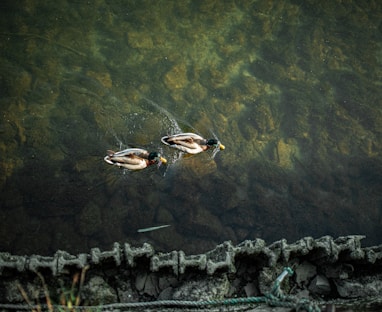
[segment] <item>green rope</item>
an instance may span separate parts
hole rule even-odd
[[[298,312],[306,311],[307,312],[321,312],[321,309],[316,305],[305,299],[299,301],[294,298],[295,297],[283,295],[281,290],[280,285],[287,275],[293,275],[293,270],[287,266],[279,276],[278,276],[270,293],[262,297],[234,298],[219,300],[195,301],[171,300],[165,300],[142,302],[117,303],[95,306],[76,306],[72,309],[85,310],[95,310],[99,311],[104,310],[129,308],[154,307],[196,307],[200,308],[201,307],[223,305],[250,304],[259,304],[263,303],[269,306],[290,308],[294,308]],[[38,308],[28,305],[0,304],[0,308],[14,310],[31,310],[31,308]],[[58,305],[54,305],[53,308],[57,308],[59,310],[64,310],[68,307]],[[48,309],[47,305],[43,305],[39,308]]]

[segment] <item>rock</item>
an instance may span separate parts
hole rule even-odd
[[[152,49],[154,46],[152,39],[149,33],[145,32],[147,33],[136,31],[130,31],[128,34],[128,42],[131,47],[141,49]]]
[[[141,273],[137,275],[135,282],[135,286],[137,290],[138,290],[140,294],[145,294],[150,296],[157,297],[158,296],[160,291],[158,274],[152,273],[148,274],[146,273]]]
[[[257,307],[250,310],[247,310],[247,312],[289,312],[292,311],[288,308],[280,307],[270,307],[263,305],[263,306],[261,305]]]
[[[306,261],[305,261],[299,265],[296,269],[295,271],[296,277],[296,281],[299,286],[302,287],[309,284],[309,282],[317,272],[316,267],[310,263]]]
[[[224,236],[224,228],[221,222],[218,217],[217,217],[209,211],[203,208],[199,207],[195,207],[191,218],[188,220],[189,224],[189,231],[202,236],[204,237],[217,238]]]
[[[290,169],[294,167],[294,162],[293,157],[298,154],[298,147],[296,141],[291,139],[287,143],[285,140],[281,139],[277,142],[276,149],[276,158],[280,166],[286,169]]]
[[[382,293],[382,282],[380,275],[376,275],[371,277],[365,277],[360,279],[354,280],[339,280],[341,279],[334,280],[337,290],[339,294],[342,298],[356,298],[377,296],[381,297]]]
[[[201,177],[211,174],[217,170],[217,165],[214,159],[203,159],[203,162],[200,161],[201,156],[199,159],[195,158],[193,158],[185,159],[183,165],[184,165],[184,169],[189,171],[191,175],[192,174]]]
[[[230,284],[226,274],[223,275],[189,281],[177,288],[173,295],[172,299],[179,300],[203,301],[212,300],[216,300],[223,299],[228,292],[230,288]]]
[[[159,293],[157,300],[171,300],[171,299],[173,295],[173,289],[172,287],[168,287],[161,291],[163,292]]]
[[[87,236],[92,235],[100,231],[103,225],[101,208],[94,202],[90,201],[83,209],[79,215],[78,226],[79,230],[81,234]]]
[[[255,283],[251,282],[253,283],[248,283],[244,286],[244,290],[245,292],[247,297],[252,297],[257,295],[258,293]]]
[[[296,298],[300,299],[304,299],[309,298],[309,290],[305,289],[302,290],[297,292],[296,294]]]
[[[144,286],[143,293],[156,298],[159,294],[158,276],[156,274],[152,273],[148,275]]]
[[[117,290],[118,297],[121,303],[122,302],[137,302],[139,299],[138,295],[133,291],[130,285],[126,284],[125,285],[127,286],[123,287],[118,287]]]
[[[174,65],[170,71],[166,73],[164,80],[165,83],[168,89],[172,90],[177,89],[181,89],[185,87],[188,83],[187,72],[187,68],[185,64],[181,63],[181,64]]]
[[[259,289],[261,294],[268,294],[272,289],[275,284],[275,282],[281,271],[282,272],[283,271],[283,267],[279,265],[275,265],[277,266],[273,268],[265,267],[261,270],[258,278],[259,284]],[[283,282],[283,286],[282,289],[285,289],[284,288],[287,284],[288,277],[286,277]]]
[[[6,284],[5,300],[6,299],[8,303],[21,302],[23,301],[23,299],[22,295],[19,290],[18,285],[21,285],[19,280],[17,279],[14,280]]]
[[[32,84],[32,75],[17,65],[8,61],[8,60],[1,58],[2,66],[2,72],[0,78],[2,82],[2,97],[7,96],[15,98],[21,98],[31,90]]]
[[[83,288],[83,299],[87,300],[85,299],[92,300],[90,304],[94,305],[101,304],[105,304],[117,302],[118,298],[115,291],[102,277],[98,276],[93,276],[89,281]]]
[[[208,93],[206,88],[202,86],[199,82],[194,82],[190,87],[185,90],[185,95],[188,100],[192,103],[198,103],[202,101],[207,97],[207,93]]]
[[[361,283],[357,282],[347,281],[338,280],[336,281],[335,282],[336,288],[339,294],[342,298],[355,298],[360,297],[364,287]]]
[[[143,291],[147,278],[147,275],[149,275],[145,272],[141,272],[136,276],[135,285],[136,289],[140,292]]]
[[[337,265],[326,266],[323,268],[323,272],[327,278],[343,279],[347,279],[351,276],[354,271],[354,267],[350,264],[341,264]]]
[[[166,276],[160,276],[159,279],[158,284],[159,282],[159,288],[162,290],[169,288],[171,286],[176,286],[178,283],[178,281],[176,277]]]
[[[326,295],[330,293],[331,291],[331,287],[329,281],[325,276],[321,275],[317,275],[312,281],[309,286],[309,290],[313,293],[321,295]]]
[[[111,89],[112,87],[112,80],[109,72],[100,72],[88,71],[87,74],[88,76],[98,80],[102,85],[104,88]]]
[[[133,288],[131,284],[131,275],[125,274],[120,274],[114,277],[116,277],[116,284],[114,288],[115,288],[120,302],[135,302],[139,301],[139,294]]]

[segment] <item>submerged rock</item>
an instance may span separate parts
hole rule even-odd
[[[173,66],[170,71],[166,73],[164,81],[165,84],[169,90],[182,89],[188,84],[187,72],[187,68],[185,63],[180,63]]]

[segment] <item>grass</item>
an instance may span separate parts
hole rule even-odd
[[[57,311],[64,312],[68,312],[77,311],[80,309],[76,309],[81,305],[81,295],[82,289],[85,279],[86,272],[90,266],[86,266],[79,272],[75,273],[73,277],[72,282],[70,289],[65,289],[65,287],[61,287],[61,292],[59,298],[59,304],[55,304],[51,298],[49,290],[47,285],[43,276],[40,272],[36,271],[35,273],[39,278],[41,282],[44,295],[45,299],[45,303],[48,311],[51,312]],[[27,293],[20,283],[17,286],[22,296],[25,301],[30,307],[32,312],[40,312],[46,309],[39,301],[38,296],[33,300],[30,299]]]

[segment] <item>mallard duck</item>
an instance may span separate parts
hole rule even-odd
[[[225,146],[221,144],[218,140],[214,139],[205,139],[197,134],[191,133],[181,133],[173,135],[165,136],[161,138],[161,142],[171,147],[176,148],[184,152],[191,154],[197,154],[211,148],[217,147],[221,150],[225,149]]]
[[[159,152],[149,152],[143,149],[137,148],[129,148],[124,150],[116,152],[109,150],[107,152],[107,156],[103,157],[106,163],[130,170],[140,170],[154,164],[160,164],[162,163],[166,164],[167,160],[161,156]]]

